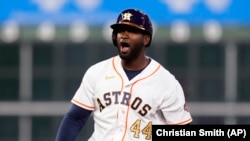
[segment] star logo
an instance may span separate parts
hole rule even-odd
[[[130,13],[128,12],[123,14],[122,15],[122,19],[125,20],[129,20],[130,21],[132,16],[134,16]]]

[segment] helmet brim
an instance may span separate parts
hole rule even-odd
[[[110,27],[114,30],[119,29],[123,27],[129,26],[130,27],[139,29],[143,31],[146,31],[144,27],[130,22],[123,22],[125,21],[117,23],[116,24],[112,24]]]

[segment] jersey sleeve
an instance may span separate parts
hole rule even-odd
[[[163,100],[161,110],[166,122],[166,124],[183,125],[192,122],[192,118],[190,113],[188,109],[187,102],[186,104],[184,93],[182,88],[179,82],[176,79],[176,84],[165,99]]]
[[[83,77],[80,85],[73,97],[71,101],[74,104],[78,105],[78,106],[88,110],[94,110],[95,108],[93,99],[94,93],[94,75],[91,74],[94,72],[94,68],[92,67],[90,67],[86,72]]]

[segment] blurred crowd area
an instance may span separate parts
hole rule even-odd
[[[96,36],[101,34],[97,34],[90,39],[83,42],[75,42],[68,40],[57,40],[43,41],[38,39],[30,41],[17,40],[13,42],[0,42],[0,121],[0,139],[4,141],[15,140],[19,139],[22,132],[24,139],[30,136],[34,140],[53,140],[56,131],[60,120],[68,108],[72,97],[79,85],[84,73],[89,66],[99,61],[107,58],[116,54],[116,50],[111,42],[107,42],[104,38]],[[151,45],[148,49],[148,55],[162,63],[169,71],[173,73],[183,86],[186,97],[190,105],[190,110],[194,117],[194,124],[249,124],[250,78],[250,44],[249,40],[238,40],[224,39],[211,43],[203,39],[186,41],[181,43],[173,41],[170,36],[164,36],[169,39],[163,40],[157,39],[157,32]],[[93,33],[102,30],[93,28]]]
[[[83,75],[88,67],[97,62],[115,55],[116,51],[111,40],[110,22],[114,22],[117,15],[124,7],[138,7],[149,13],[154,21],[154,31],[152,44],[147,53],[174,74],[183,87],[185,95],[190,107],[194,120],[193,124],[250,124],[250,39],[250,16],[241,13],[245,6],[238,10],[240,1],[226,0],[217,1],[213,0],[174,0],[177,2],[170,2],[170,0],[158,1],[153,5],[160,9],[156,11],[149,7],[143,7],[136,2],[132,4],[125,3],[116,9],[107,4],[114,2],[109,0],[104,4],[102,0],[94,0],[90,2],[86,0],[56,0],[52,2],[48,0],[25,0],[22,6],[20,1],[10,0],[17,9],[13,12],[10,3],[5,3],[6,7],[0,15],[7,14],[0,17],[1,24],[0,29],[0,141],[53,141],[58,127],[62,117],[69,108],[71,99],[80,84]],[[86,140],[93,129],[91,117],[78,140]],[[164,17],[159,16],[159,12],[166,13]],[[90,24],[95,21],[104,24]],[[149,0],[144,3],[152,4]],[[57,24],[61,22],[66,24]]]

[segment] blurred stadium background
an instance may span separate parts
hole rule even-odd
[[[3,0],[0,9],[0,141],[53,141],[58,127],[62,117],[69,108],[71,99],[79,85],[85,71],[92,64],[116,54],[116,50],[112,46],[110,24],[115,22],[117,16],[124,8],[138,8],[146,12],[152,19],[154,26],[154,33],[152,45],[148,50],[148,54],[160,62],[174,74],[181,83],[190,106],[190,110],[194,118],[193,124],[250,124],[250,28],[249,1],[237,0],[142,0],[135,1],[129,0],[123,1],[107,0],[9,0]],[[93,129],[92,124],[92,118],[90,118],[88,125],[82,132],[78,139],[82,141],[88,137]]]

